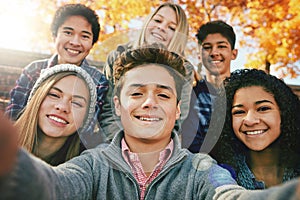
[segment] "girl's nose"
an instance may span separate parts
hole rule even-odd
[[[58,102],[57,103],[55,106],[55,109],[61,111],[62,112],[69,113],[70,111],[70,104],[69,106],[68,102],[62,101]]]
[[[251,112],[248,112],[244,119],[244,124],[248,126],[251,126],[255,124],[259,123],[259,121],[260,121],[258,117],[255,113],[250,111]]]

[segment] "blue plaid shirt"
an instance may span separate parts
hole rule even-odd
[[[191,96],[189,113],[187,117],[183,123],[181,128],[182,136],[182,147],[187,148],[193,153],[198,153],[204,140],[206,134],[208,130],[211,116],[213,108],[212,106],[217,94],[217,90],[208,82],[204,79],[200,80],[194,87]]]
[[[49,68],[55,66],[58,62],[58,55],[54,55],[49,59],[35,61],[30,64],[24,68],[22,73],[19,78],[16,82],[16,86],[11,90],[10,95],[10,102],[6,109],[6,114],[13,120],[17,120],[18,116],[27,103],[28,98],[34,84],[38,78],[42,69]],[[96,124],[100,119],[100,114],[102,111],[102,107],[106,93],[108,89],[108,82],[105,77],[97,68],[90,66],[86,60],[84,60],[80,66],[92,77],[97,88],[97,103],[94,118],[91,123],[89,127],[86,131],[89,132],[93,132]]]

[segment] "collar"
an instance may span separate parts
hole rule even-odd
[[[124,136],[121,141],[122,156],[123,156],[125,160],[129,163],[133,163],[132,162],[137,160],[138,158],[138,153],[133,153],[129,148],[124,138]],[[172,137],[171,139],[167,146],[161,151],[160,150],[159,157],[159,162],[166,161],[169,159],[173,151],[174,147],[174,143]]]
[[[47,68],[53,67],[54,66],[58,64],[58,54],[55,54],[51,56],[48,60],[47,64]],[[81,62],[80,67],[83,67],[84,68],[89,66],[89,64],[87,60],[85,59]]]

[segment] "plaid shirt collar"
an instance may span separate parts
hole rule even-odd
[[[48,68],[52,67],[58,64],[58,54],[56,54],[52,55],[48,60],[47,67]],[[80,65],[80,67],[84,67],[82,68],[89,66],[89,65],[86,59],[84,59]]]

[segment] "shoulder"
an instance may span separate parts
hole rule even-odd
[[[193,72],[194,70],[194,65],[193,67],[192,63],[185,59],[183,64],[184,66],[188,71],[189,72]]]
[[[96,166],[94,165],[99,165],[104,162],[103,156],[103,152],[106,148],[106,146],[97,146],[97,147],[85,150],[80,155],[76,157],[71,160],[72,163],[81,163],[78,165],[82,165],[84,163],[90,163],[87,165]],[[69,163],[68,161],[67,163]]]
[[[127,43],[125,44],[121,44],[117,46],[117,48],[109,53],[108,58],[114,58],[115,60],[116,56],[117,56],[126,51],[127,51],[127,50],[132,48],[132,44],[131,43]]]
[[[201,153],[196,153],[195,155],[194,153],[193,162],[193,166],[198,170],[204,171],[208,169],[212,166],[217,164],[215,160],[211,157],[209,155]]]
[[[31,72],[40,71],[45,68],[47,68],[48,62],[49,59],[45,59],[41,60],[38,60],[34,61],[27,65],[24,69],[24,71]]]
[[[208,182],[216,187],[228,184],[236,184],[236,182],[232,177],[229,171],[224,168],[219,166],[215,160],[213,158],[206,154],[201,153],[197,153],[193,158],[193,168],[200,173],[205,174],[206,177]]]
[[[104,74],[97,68],[95,66],[85,65],[86,66],[81,66],[92,78],[94,81],[96,85],[101,84],[103,84],[107,82],[107,81]]]
[[[127,50],[132,48],[132,44],[129,42],[125,44],[118,45],[116,50],[120,52],[123,52]]]

